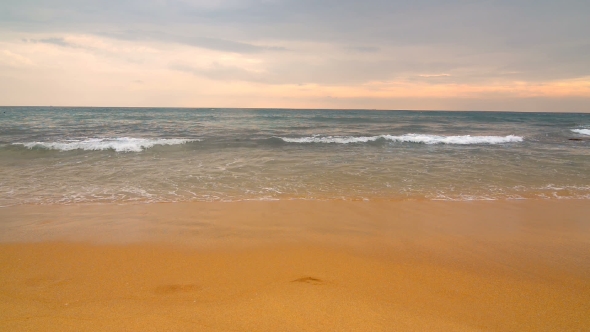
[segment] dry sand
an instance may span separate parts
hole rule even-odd
[[[341,331],[590,331],[590,201],[546,201],[490,202],[310,202],[302,201],[80,206],[32,206],[0,209],[0,330],[9,331]]]

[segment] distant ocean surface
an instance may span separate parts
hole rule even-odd
[[[0,112],[0,206],[27,204],[44,204],[263,200],[288,199],[370,199],[486,200],[539,198],[562,199],[590,199],[590,114],[534,113],[452,112],[238,109],[95,108],[1,107]]]

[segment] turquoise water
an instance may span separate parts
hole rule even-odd
[[[535,113],[367,111],[333,110],[89,108],[26,108],[4,107],[0,109],[0,206],[24,204],[55,204],[113,202],[166,202],[200,200],[329,199],[445,199],[449,200],[551,198],[590,198],[590,114]]]

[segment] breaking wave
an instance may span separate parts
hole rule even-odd
[[[571,131],[579,134],[586,135],[590,135],[590,129],[572,129]]]
[[[403,142],[429,144],[459,144],[463,145],[474,144],[498,144],[523,141],[523,137],[513,135],[503,136],[473,136],[469,135],[457,136],[445,136],[418,134],[404,134],[406,135],[395,136],[389,135],[367,136],[353,137],[355,136],[315,136],[296,138],[279,137],[284,141],[290,143],[336,143],[340,144],[361,143],[376,141],[380,139],[397,142]]]
[[[80,149],[81,150],[113,150],[119,152],[139,152],[157,145],[174,145],[183,144],[194,141],[199,141],[194,139],[151,139],[124,137],[119,137],[115,138],[96,138],[81,140],[70,140],[55,142],[41,142],[13,143],[16,145],[21,145],[30,149],[37,148],[54,150],[67,151]]]

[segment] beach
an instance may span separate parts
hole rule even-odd
[[[1,209],[2,225],[0,252],[0,329],[16,331],[37,330],[79,331],[83,330],[212,331],[320,331],[331,330],[384,331],[532,331],[583,330],[590,326],[590,206],[586,200],[538,200],[457,202],[420,200],[340,201],[286,200],[282,201],[208,202],[114,205],[16,206]]]
[[[0,122],[0,330],[233,331],[578,331],[590,328],[590,153],[588,135],[589,114],[561,113],[438,112],[338,110],[35,107],[3,107]]]
[[[209,332],[456,331],[571,331],[590,332],[590,39],[590,1],[400,1],[184,0],[104,1],[9,0],[0,2],[0,331],[198,331]]]

